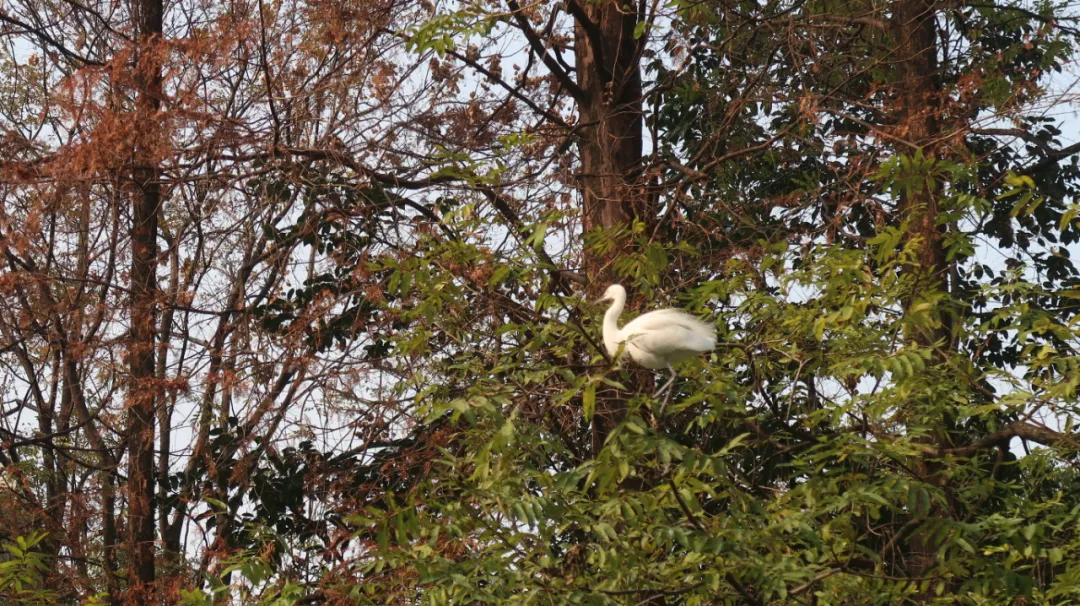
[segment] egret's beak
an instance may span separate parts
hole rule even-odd
[[[600,304],[606,301],[610,301],[612,299],[608,296],[604,296],[600,298],[592,301],[591,300],[591,305],[595,306]]]

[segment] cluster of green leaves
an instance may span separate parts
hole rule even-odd
[[[717,310],[722,345],[714,355],[684,367],[675,399],[666,409],[645,394],[626,391],[635,378],[629,370],[610,369],[572,321],[555,317],[560,304],[577,305],[554,296],[536,301],[544,319],[496,327],[499,333],[521,335],[480,356],[454,356],[440,371],[468,381],[461,391],[432,386],[439,374],[426,374],[422,400],[428,423],[454,428],[458,436],[441,454],[427,478],[350,521],[376,534],[358,561],[368,602],[420,599],[424,603],[634,603],[662,596],[682,604],[783,602],[815,595],[820,603],[895,603],[928,595],[970,603],[1011,603],[1019,597],[1049,602],[1080,591],[1069,565],[1080,554],[1074,529],[1080,518],[1074,470],[1055,461],[1074,452],[1066,445],[1020,457],[1005,447],[953,452],[928,439],[945,430],[960,447],[1040,409],[1075,414],[1077,374],[1047,380],[1041,369],[1072,367],[1074,358],[1033,345],[1044,334],[1075,345],[1078,328],[1032,313],[1025,298],[997,306],[995,323],[955,312],[955,304],[919,271],[919,241],[909,230],[914,221],[884,228],[861,249],[821,245],[802,255],[783,244],[770,245],[757,266],[731,260],[721,278],[702,282],[684,294],[691,306]],[[953,321],[962,341],[1019,340],[1024,376],[918,338]],[[626,408],[595,453],[587,448],[599,392],[621,390]],[[960,182],[960,169],[908,157],[878,175],[886,189],[901,192],[912,170]],[[915,579],[904,575],[906,556],[898,547],[913,536],[933,545],[931,566]],[[973,216],[986,212],[987,202],[959,192],[949,202],[950,212]],[[1000,301],[1001,290],[1038,290],[1018,273],[1007,287],[987,283],[980,295]],[[462,335],[462,316],[427,315],[440,331]],[[420,298],[444,296],[445,282],[411,284]],[[566,364],[575,352],[593,352],[585,365]],[[655,265],[663,259],[644,253],[638,262]],[[638,285],[647,288],[652,272],[645,270]],[[769,287],[759,289],[761,271]]]
[[[5,553],[0,556],[0,598],[11,603],[34,605],[57,604],[56,594],[45,585],[44,580],[50,571],[49,558],[39,547],[48,535],[42,532],[36,532],[26,537],[20,536],[14,538],[14,542],[2,544]]]
[[[1080,498],[1072,433],[1080,378],[1077,273],[1064,247],[1080,238],[1075,204],[1077,164],[1037,161],[1061,134],[1045,117],[1019,117],[1031,144],[1025,150],[976,133],[963,136],[966,149],[946,159],[882,146],[871,126],[892,116],[888,36],[855,27],[814,41],[845,51],[807,56],[787,38],[761,45],[745,21],[863,14],[860,3],[674,3],[676,40],[695,49],[672,82],[662,57],[649,66],[660,85],[652,120],[659,157],[685,161],[699,174],[675,203],[682,217],[656,229],[641,222],[586,234],[584,258],[617,258],[610,271],[656,306],[665,300],[715,318],[721,347],[683,367],[670,403],[649,397],[647,372],[611,365],[600,349],[596,315],[552,271],[544,245],[569,211],[547,207],[506,226],[478,205],[439,200],[439,235],[416,232],[401,250],[379,249],[379,236],[404,200],[382,190],[360,192],[325,174],[303,190],[311,211],[288,226],[267,226],[281,243],[299,241],[331,256],[337,266],[255,311],[272,331],[302,330],[316,349],[353,340],[357,322],[382,324],[375,356],[399,375],[395,401],[410,403],[396,434],[368,459],[293,449],[267,457],[254,472],[245,561],[233,570],[277,601],[301,596],[272,577],[283,565],[256,548],[263,528],[329,544],[315,522],[295,513],[311,494],[304,479],[318,475],[336,496],[375,486],[354,510],[333,511],[353,533],[349,580],[325,579],[338,593],[363,603],[465,603],[894,604],[909,601],[973,604],[1062,603],[1080,596]],[[967,109],[976,117],[1035,97],[1034,86],[1073,52],[1067,40],[1046,28],[1053,6],[1032,14],[965,7],[945,12],[954,53],[938,74],[946,95],[960,96],[970,72],[984,78]],[[490,14],[460,11],[413,30],[411,48],[444,53],[492,30]],[[482,186],[498,185],[501,173],[457,150],[440,157],[438,176]],[[933,192],[933,225],[951,274],[945,279],[926,268],[926,209],[906,203]],[[1007,432],[1015,423],[1062,421],[1058,438],[1033,449]],[[353,297],[324,317],[309,314],[322,291]],[[350,213],[364,206],[371,223],[352,224],[323,220],[327,208]],[[715,158],[775,140],[766,152],[722,164]],[[377,277],[381,298],[358,293],[358,274]],[[989,241],[1001,247],[1001,263],[979,259]],[[508,148],[532,142],[524,135],[501,140]]]
[[[264,554],[249,550],[245,550],[227,559],[219,575],[209,575],[209,589],[205,591],[196,588],[182,589],[179,593],[179,603],[185,606],[213,606],[220,603],[226,596],[233,596],[246,604],[256,604],[260,606],[292,606],[310,594],[310,588],[291,580],[286,579],[282,580],[277,574],[277,566]],[[240,578],[234,581],[232,576],[237,574]]]

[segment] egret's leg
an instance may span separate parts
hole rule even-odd
[[[677,376],[677,374],[671,365],[669,363],[668,368],[670,372],[670,376],[668,380],[657,391],[652,397],[657,397],[672,387],[673,383]]]
[[[662,418],[665,410],[674,392],[673,383],[678,374],[669,363],[668,368],[671,374],[667,382],[661,388],[654,397],[658,396],[662,393],[666,392],[658,413],[656,418]]]

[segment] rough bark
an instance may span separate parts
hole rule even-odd
[[[915,149],[921,149],[926,156],[936,156],[936,138],[939,132],[940,84],[938,80],[936,14],[938,4],[932,0],[899,0],[894,4],[893,25],[895,43],[894,60],[896,68],[897,111],[897,139],[908,142],[908,147],[897,151],[909,154]],[[938,225],[937,188],[926,187],[913,191],[904,201],[905,210],[919,214],[917,233],[923,243],[920,253],[921,264],[928,274],[940,283],[946,267],[941,231]]]
[[[583,198],[586,233],[597,228],[609,229],[636,219],[649,220],[650,215],[636,182],[643,149],[641,59],[641,39],[635,39],[634,32],[643,16],[640,11],[627,10],[626,6],[612,0],[580,4],[572,0],[568,7],[575,18],[575,59],[577,67],[577,84],[580,89],[579,120],[580,186]],[[613,275],[606,267],[605,259],[596,259],[590,272],[598,290],[602,289]]]
[[[174,570],[180,559],[178,546],[169,542],[169,516],[171,512],[169,496],[169,478],[171,455],[172,412],[175,405],[176,391],[174,388],[167,396],[163,393],[157,408],[159,447],[157,464],[158,514],[158,534],[164,544],[164,561],[169,570],[164,574],[169,574]],[[179,261],[178,238],[163,226],[161,233],[168,244],[170,273],[165,308],[159,323],[159,333],[156,358],[156,376],[159,382],[167,381],[168,363],[168,346],[171,341],[173,317],[178,298],[179,280]]]
[[[133,195],[132,199],[130,297],[131,321],[128,351],[130,378],[126,433],[128,448],[128,517],[126,543],[129,565],[128,572],[129,590],[133,599],[149,590],[155,578],[154,438],[154,423],[158,391],[155,380],[155,331],[154,308],[157,297],[156,279],[158,222],[161,194],[159,170],[154,157],[156,115],[161,107],[162,76],[159,56],[154,46],[161,42],[163,13],[162,0],[133,0],[131,9],[138,27],[138,51],[135,56],[136,108],[137,127],[132,172]]]
[[[566,8],[575,19],[575,56],[578,115],[578,145],[580,160],[579,185],[583,203],[583,226],[586,233],[599,229],[610,230],[630,223],[636,219],[650,222],[654,213],[648,208],[638,182],[643,148],[643,101],[640,63],[645,37],[635,38],[635,31],[644,16],[646,4],[626,4],[610,0],[595,3],[570,0]],[[624,414],[624,395],[612,388],[597,394],[596,417],[593,424],[592,451],[598,452],[610,431]],[[609,284],[620,280],[613,268],[613,261],[623,253],[617,245],[607,255],[588,255],[586,259],[591,295],[596,296]]]
[[[925,157],[937,157],[936,137],[939,131],[940,85],[938,81],[936,12],[938,4],[932,0],[897,0],[893,6],[893,21],[896,104],[895,111],[897,140],[906,142],[906,148],[896,151],[909,155],[919,149]],[[919,239],[919,267],[915,270],[924,290],[941,290],[947,288],[945,277],[948,271],[943,242],[943,232],[939,224],[938,187],[926,185],[912,190],[901,199],[902,214],[915,220],[912,237]],[[910,536],[906,561],[908,574],[913,580],[925,576],[935,565],[939,542],[923,533],[915,532]],[[911,336],[923,347],[938,347],[943,341],[947,343],[950,330],[945,320],[948,314],[941,313],[943,320],[939,328]],[[915,465],[916,472],[925,482],[936,483],[940,481],[941,465],[921,458]],[[943,433],[926,437],[929,445],[946,443],[948,437]],[[927,514],[931,517],[944,515],[938,508],[933,508]],[[942,351],[938,359],[944,361],[948,354]]]
[[[642,97],[639,40],[634,38],[634,32],[641,17],[637,12],[625,10],[618,2],[608,1],[600,3],[574,4],[576,45],[577,83],[584,94],[580,104],[580,122],[582,129],[579,145],[581,161],[581,187],[585,203],[586,229],[610,228],[638,217],[647,218],[635,190],[634,176],[640,164],[642,152]]]

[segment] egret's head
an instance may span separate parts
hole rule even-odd
[[[596,303],[607,301],[612,301],[625,300],[626,292],[622,286],[618,284],[613,284],[607,288],[601,298],[596,301]]]

